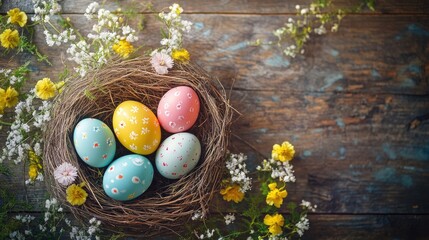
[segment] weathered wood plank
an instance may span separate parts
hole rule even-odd
[[[254,14],[269,13],[267,14],[295,13],[295,5],[308,5],[313,1],[309,0],[295,0],[291,1],[275,0],[262,1],[258,0],[221,0],[217,1],[205,0],[177,1],[171,0],[149,1],[123,0],[121,1],[104,1],[107,9],[115,10],[119,7],[124,9],[131,5],[135,11],[146,12],[144,6],[147,2],[152,2],[153,6],[156,11],[166,8],[174,3],[179,3],[186,11],[186,13],[250,13]],[[401,1],[377,0],[375,13],[380,14],[415,13],[426,14],[429,10],[429,2],[419,0]],[[76,0],[74,1],[62,1],[63,13],[83,13],[88,5],[95,0]],[[31,1],[9,1],[5,0],[0,10],[0,12],[4,12],[13,7],[19,7],[29,13],[33,12]],[[362,1],[356,0],[351,1],[347,0],[333,0],[335,7],[348,9],[359,5]],[[100,3],[104,2],[100,0],[95,1]],[[367,8],[364,12],[370,12]]]
[[[265,46],[260,48],[248,46],[246,42],[269,36],[273,26],[280,26],[287,16],[251,16],[229,15],[190,15],[189,19],[195,22],[195,30],[185,41],[185,46],[191,53],[194,60],[220,79],[227,88],[234,87],[238,89],[257,90],[261,89],[274,90],[280,87],[286,91],[337,92],[351,92],[390,93],[420,95],[429,93],[429,83],[427,74],[429,53],[429,16],[355,16],[346,18],[339,33],[313,38],[308,42],[305,54],[294,59],[288,59],[274,46],[270,48]],[[67,57],[64,48],[50,48],[46,46],[43,33],[39,30],[36,35],[36,41],[42,52],[52,56],[53,67],[37,63],[32,66],[36,72],[36,77],[50,76],[55,80]],[[140,34],[139,44],[144,44],[146,48],[159,46],[159,34],[159,26],[151,16],[147,18],[149,22],[145,31]],[[75,25],[85,33],[93,26],[80,16],[70,15]],[[21,59],[22,64],[27,59]],[[225,23],[220,26],[218,22]]]
[[[309,216],[310,222],[310,229],[304,235],[303,239],[346,240],[351,239],[355,240],[360,239],[364,240],[375,239],[413,239],[420,240],[427,239],[427,228],[426,226],[429,221],[429,216],[425,215],[320,215],[317,214]]]

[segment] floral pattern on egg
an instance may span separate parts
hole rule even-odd
[[[153,144],[155,140],[159,143],[161,138],[161,130],[157,118],[153,112],[143,104],[136,101],[125,101],[118,105],[114,112],[112,124],[113,124],[115,134],[122,145],[132,152],[144,155],[148,155],[156,151],[159,144]]]
[[[143,156],[135,154],[131,154],[122,157],[112,162],[105,172],[103,178],[103,189],[108,196],[116,200],[123,201],[131,200],[143,194],[149,187],[153,179],[154,170],[152,165],[148,159]]]
[[[186,131],[190,129],[195,123],[198,117],[200,106],[200,102],[198,96],[195,91],[191,88],[186,86],[180,86],[169,90],[169,91],[164,94],[159,103],[157,110],[157,116],[160,124],[165,131],[172,133],[176,133]]]
[[[78,123],[75,128],[73,134],[73,141],[75,149],[80,159],[90,166],[99,168],[107,166],[113,160],[116,150],[116,144],[115,139],[113,133],[107,125],[101,121],[97,119],[93,118],[85,118]]]

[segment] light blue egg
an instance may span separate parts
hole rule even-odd
[[[123,201],[131,200],[138,197],[146,191],[152,183],[154,172],[152,164],[146,157],[135,154],[131,154],[119,158],[111,163],[104,173],[103,180],[103,189],[108,196],[116,200]]]
[[[113,133],[109,127],[103,122],[97,119],[93,118],[85,118],[78,123],[74,129],[73,140],[76,151],[82,161],[91,166],[99,168],[107,166],[113,159],[115,155],[116,149],[116,141]]]

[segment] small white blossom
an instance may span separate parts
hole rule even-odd
[[[226,226],[227,225],[232,224],[235,220],[236,219],[234,214],[230,213],[231,214],[226,214],[228,215],[224,216]]]

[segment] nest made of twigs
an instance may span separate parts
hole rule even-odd
[[[52,119],[48,124],[44,137],[44,167],[49,189],[53,195],[64,202],[66,198],[66,189],[56,182],[53,175],[55,168],[64,162],[69,162],[78,168],[78,182],[85,182],[88,197],[84,205],[77,207],[70,206],[70,209],[77,219],[86,222],[93,216],[102,221],[102,225],[110,230],[128,235],[148,236],[167,230],[176,232],[192,215],[198,209],[204,213],[208,211],[208,205],[214,194],[219,188],[223,170],[232,113],[225,91],[220,83],[211,77],[202,69],[192,64],[178,64],[166,75],[155,74],[149,58],[141,58],[114,62],[83,77],[71,81],[57,99],[52,110]],[[151,187],[139,197],[131,201],[122,202],[111,199],[104,192],[102,185],[102,175],[105,170],[90,167],[81,161],[75,152],[72,142],[73,129],[81,119],[89,117],[97,118],[111,126],[113,112],[117,105],[126,100],[135,100],[143,103],[155,112],[161,97],[171,88],[184,85],[192,87],[199,96],[201,108],[197,122],[189,131],[198,137],[202,145],[202,153],[197,167],[189,174],[176,181],[167,180],[156,174]],[[115,158],[130,153],[117,142],[118,148]],[[163,131],[162,140],[169,135]],[[153,156],[147,156],[153,160]]]

